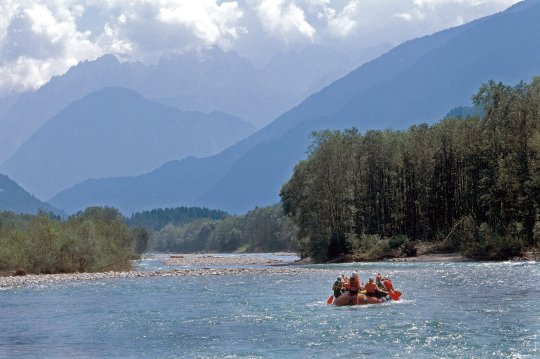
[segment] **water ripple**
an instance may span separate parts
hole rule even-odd
[[[536,263],[395,263],[361,263],[312,266],[326,270],[298,274],[165,277],[129,279],[112,279],[89,282],[66,283],[32,288],[18,288],[1,291],[0,318],[11,318],[2,324],[0,335],[0,358],[52,357],[103,358],[284,358],[373,357],[396,358],[410,357],[421,358],[535,358],[539,357],[540,309],[538,281],[540,277],[540,265]],[[378,272],[392,276],[397,288],[403,292],[403,300],[377,305],[349,307],[337,307],[325,305],[335,275],[357,269],[363,279]]]

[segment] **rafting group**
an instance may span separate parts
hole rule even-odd
[[[392,281],[388,276],[382,277],[381,274],[377,274],[376,278],[370,277],[365,284],[361,284],[358,272],[355,270],[349,278],[343,274],[337,278],[332,287],[334,294],[330,296],[327,302],[329,304],[334,304],[338,306],[370,304],[378,304],[390,300],[400,300],[401,292],[395,290]]]

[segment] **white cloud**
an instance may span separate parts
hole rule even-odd
[[[63,1],[56,1],[48,6],[36,1],[17,1],[4,3],[4,9],[9,17],[1,19],[0,23],[4,30],[0,43],[0,73],[3,80],[0,88],[0,92],[8,90],[15,91],[38,87],[45,83],[54,75],[62,73],[82,59],[97,57],[101,52],[97,45],[88,40],[89,33],[77,31],[76,19],[81,10],[80,6],[71,7]]]
[[[313,41],[316,31],[314,27],[306,20],[304,11],[295,4],[284,0],[263,0],[256,8],[258,16],[264,29],[271,35],[280,38],[287,40],[305,38]]]
[[[124,59],[152,62],[167,52],[175,53],[212,46],[253,54],[258,52],[268,54],[283,47],[305,46],[313,43],[355,51],[385,43],[397,44],[408,39],[460,24],[504,9],[519,0],[129,0],[0,0],[0,95],[7,92],[36,88],[49,80],[52,76],[61,74],[80,61],[94,59],[106,53],[113,53]]]
[[[338,13],[332,8],[326,8],[325,13],[326,11],[328,22],[328,29],[331,34],[340,37],[345,37],[349,35],[357,26],[357,22],[355,18],[358,16],[357,9],[358,11],[358,1],[351,1],[344,7],[342,11]]]
[[[408,12],[398,13],[394,15],[394,17],[402,19],[410,23],[415,22],[420,22],[426,19],[426,15],[424,12],[420,11],[417,9],[412,9]]]
[[[243,14],[237,2],[224,2],[218,5],[215,1],[203,0],[194,1],[189,0],[185,1],[161,1],[161,7],[158,12],[157,20],[166,24],[183,26],[190,30],[201,40],[210,45],[218,44],[219,45],[228,44],[230,40],[234,40],[243,29],[236,25]]]

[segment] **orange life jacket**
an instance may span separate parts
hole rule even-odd
[[[365,284],[365,289],[368,294],[372,294],[376,293],[378,288],[376,284],[374,283],[369,282]]]
[[[350,281],[350,286],[349,290],[354,291],[359,291],[360,289],[360,282],[358,277],[354,278],[351,278]]]
[[[383,283],[387,290],[390,291],[394,291],[393,285],[391,281],[392,280],[386,279],[388,280],[384,280]]]

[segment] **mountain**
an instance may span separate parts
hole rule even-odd
[[[352,64],[375,55],[381,49],[371,49],[364,54],[347,56],[321,48],[312,51],[291,52],[273,61],[261,70],[254,67],[251,63],[234,52],[224,52],[218,49],[164,56],[157,64],[147,65],[137,62],[119,62],[114,55],[105,55],[93,61],[82,62],[61,76],[56,76],[38,90],[0,100],[0,164],[7,160],[23,142],[31,136],[38,128],[70,103],[105,87],[123,87],[139,92],[147,99],[174,107],[184,111],[225,112],[241,118],[259,129],[324,85],[353,68]]]
[[[97,181],[86,181],[57,195],[51,203],[71,212],[90,204],[106,204],[116,206],[125,212],[163,206],[192,205],[206,206],[238,213],[254,207],[278,201],[279,188],[291,175],[294,163],[305,157],[310,131],[327,128],[339,129],[354,126],[361,129],[405,128],[414,123],[438,121],[452,108],[470,103],[470,99],[482,83],[492,79],[510,84],[529,80],[540,72],[540,0],[528,0],[517,4],[505,11],[467,24],[404,43],[378,58],[364,65],[310,97],[278,118],[268,126],[216,156],[199,160],[191,159],[171,162],[143,176],[128,178],[113,178]]]
[[[297,95],[299,91],[306,96],[317,92],[361,65],[392,48],[388,43],[380,46],[365,49],[360,53],[343,52],[314,45],[299,49],[291,49],[277,52],[262,70],[261,75],[263,82],[269,86],[280,90],[280,92],[290,98],[301,100]]]
[[[0,174],[0,211],[9,211],[17,213],[23,213],[34,214],[41,210],[48,212],[52,212],[56,214],[60,213],[59,211],[48,204],[39,200],[35,197],[26,191],[6,175]]]
[[[135,175],[147,172],[168,161],[189,156],[203,157],[215,154],[247,136],[255,130],[253,126],[231,115],[214,112],[209,114],[182,111],[146,100],[139,94],[131,90],[120,88],[107,88],[86,96],[68,106],[47,122],[23,144],[0,169],[39,197],[47,198],[68,187],[88,178]]]

